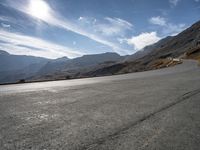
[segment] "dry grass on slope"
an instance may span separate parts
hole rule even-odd
[[[190,50],[184,54],[184,58],[189,59],[193,59],[199,61],[199,65],[200,63],[200,47],[195,47],[197,48],[194,48]]]
[[[162,68],[176,66],[174,65],[181,64],[182,63],[181,59],[165,58],[167,59],[158,59],[150,63],[148,67],[149,68],[152,70],[157,69],[161,69]]]

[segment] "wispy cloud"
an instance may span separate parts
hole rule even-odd
[[[102,35],[94,31],[98,31],[98,29],[90,28],[93,26],[88,26],[88,28],[83,28],[86,26],[81,26],[81,24],[78,24],[78,22],[70,20],[66,18],[65,18],[50,8],[49,7],[50,13],[50,14],[48,17],[44,18],[38,18],[41,20],[45,22],[50,25],[55,26],[59,28],[61,28],[67,31],[70,31],[80,35],[88,38],[96,42],[100,43],[109,47],[114,51],[122,54],[123,53],[127,53],[127,50],[124,50],[116,43],[107,39],[103,34],[106,35],[106,34],[110,36],[117,33],[125,31],[127,29],[121,29],[126,26],[130,27],[132,25],[124,20],[117,18],[111,19],[113,18],[106,18],[106,20],[110,22],[113,26],[112,30],[107,30],[100,25],[99,24],[99,29],[101,28]],[[20,5],[20,3],[15,1],[11,1],[9,0],[9,6],[22,12],[27,14],[31,16],[31,12],[27,9],[27,7]],[[77,20],[82,21],[84,21],[85,17],[81,17]],[[94,18],[93,23],[95,23],[95,19]],[[94,25],[98,26],[97,24]]]
[[[67,47],[56,44],[37,38],[24,35],[18,33],[14,33],[8,32],[4,30],[0,30],[0,49],[7,51],[12,54],[23,55],[42,56],[48,58],[56,58],[64,56],[67,56],[71,58],[77,57],[82,55],[84,54],[80,52]]]
[[[168,23],[165,29],[164,27],[162,31],[164,35],[169,35],[174,36],[178,34],[183,31],[183,30],[187,28],[188,27],[184,24],[178,24]]]
[[[153,17],[149,19],[149,22],[152,24],[163,26],[167,25],[166,24],[166,19],[162,17],[158,16],[154,17]]]
[[[180,0],[169,0],[169,2],[172,7],[177,6],[178,2],[182,1]]]
[[[98,24],[95,26],[94,27],[97,31],[106,36],[124,36],[124,34],[125,34],[127,30],[131,30],[133,26],[132,24],[127,21],[124,20],[119,18],[113,18],[107,17],[104,19],[108,22],[102,24]]]
[[[133,36],[132,38],[128,39],[127,40],[127,41],[129,45],[133,45],[135,50],[140,50],[144,48],[144,47],[155,43],[159,41],[162,38],[158,37],[158,36],[156,32],[144,32],[146,33],[142,33],[137,36]]]
[[[58,19],[54,17],[53,19],[53,17],[49,19],[47,23],[51,23],[50,24],[66,30],[69,31],[71,31],[80,35],[84,36],[97,42],[105,45],[111,47],[114,51],[118,52],[118,49],[120,49],[116,44],[104,39],[101,37],[95,34],[89,32],[83,29],[71,22],[63,18],[64,19]]]
[[[11,26],[11,25],[3,23],[1,23],[1,26],[4,28],[10,28]]]
[[[171,36],[175,35],[179,33],[185,29],[186,29],[186,25],[182,23],[178,24],[176,24],[172,23],[166,20],[169,20],[165,18],[160,16],[156,16],[151,18],[150,17],[149,21],[151,24],[160,26],[162,30],[162,34],[166,36],[171,35]]]

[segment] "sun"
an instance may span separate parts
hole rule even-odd
[[[47,3],[43,0],[30,0],[29,7],[29,11],[30,15],[31,15],[39,19],[44,20],[48,18],[49,16],[49,7]]]

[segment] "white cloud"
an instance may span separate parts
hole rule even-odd
[[[126,32],[127,30],[131,30],[133,26],[130,22],[127,21],[120,18],[116,18],[106,17],[100,20],[95,19],[97,18],[90,17],[86,17],[80,16],[78,19],[79,23],[81,24],[78,24],[86,30],[91,30],[89,31],[95,34],[95,33],[99,35],[106,36],[116,36],[116,35],[120,36]]]
[[[157,42],[162,38],[158,37],[156,32],[149,32],[151,33],[145,32],[147,33],[141,33],[141,34],[137,36],[133,36],[132,38],[128,39],[127,38],[127,42],[129,45],[133,45],[135,49],[136,50],[140,50],[144,48],[146,46],[153,44]]]
[[[69,21],[68,21],[63,18],[62,20],[55,18],[54,19],[53,17],[49,19],[47,23],[51,23],[50,24],[66,30],[68,30],[81,35],[93,40],[99,43],[103,44],[112,48],[112,49],[117,51],[117,49],[120,49],[116,46],[117,45],[111,42],[106,40],[99,36],[82,29],[78,26]]]
[[[78,19],[79,22],[78,23],[82,25],[90,25],[90,27],[96,24],[97,20],[96,18],[90,17],[86,17],[80,16]]]
[[[154,17],[153,17],[149,19],[149,22],[152,24],[163,26],[167,25],[166,24],[166,19],[162,17],[158,16]]]
[[[96,31],[104,35],[105,36],[114,36],[118,35],[119,36],[123,36],[127,30],[131,30],[133,26],[132,24],[127,21],[124,20],[119,18],[113,18],[107,17],[105,18],[106,22],[106,23],[101,24],[97,24],[97,25],[93,27],[97,30]]]
[[[78,20],[80,23],[89,24],[90,24],[91,20],[88,18],[80,16]]]
[[[169,0],[169,2],[171,5],[172,6],[177,6],[177,5],[180,0]]]
[[[77,19],[80,21],[84,20],[83,19],[83,17],[81,16]]]
[[[59,28],[61,28],[67,31],[70,31],[75,33],[86,37],[97,42],[107,46],[111,48],[114,51],[118,53],[126,53],[126,51],[119,47],[119,45],[113,42],[112,42],[105,37],[100,35],[93,31],[97,31],[89,26],[86,26],[89,28],[85,28],[85,26],[82,27],[80,23],[79,25],[78,22],[71,21],[57,14],[49,7],[49,11],[50,13],[48,17],[42,18],[38,18],[41,20],[49,24],[50,25],[55,26]],[[9,6],[20,11],[29,15],[33,17],[31,14],[31,13],[26,6],[22,5],[19,3],[18,2],[9,0]],[[118,18],[116,19],[120,25],[121,22],[121,24],[120,26],[126,25],[125,24],[129,26],[128,22],[126,22],[123,20]],[[81,17],[77,20],[80,21],[84,21],[85,17]],[[115,30],[109,32],[111,33],[108,34],[119,32]],[[115,20],[110,19],[110,22]],[[95,22],[96,22],[96,20],[92,21]],[[103,30],[102,31],[103,33]]]
[[[182,23],[180,24],[176,24],[169,22],[167,22],[167,19],[163,17],[157,16],[155,17],[153,17],[149,19],[149,21],[151,24],[158,25],[162,27],[161,29],[162,31],[161,30],[162,34],[164,34],[166,36],[170,35],[171,36],[175,35],[179,33],[185,29],[186,29],[186,25]]]
[[[123,38],[119,38],[117,39],[120,44],[124,44],[123,43],[127,42],[127,40]]]
[[[184,24],[177,24],[177,25],[172,23],[168,23],[164,29],[163,30],[163,34],[167,35],[171,35],[172,36],[176,35],[181,32],[185,29],[186,29],[186,25]]]
[[[1,23],[2,27],[5,28],[10,28],[11,26],[11,25],[3,23]]]
[[[194,0],[195,2],[199,2],[200,0]]]
[[[24,35],[16,33],[13,33],[2,30],[0,30],[0,49],[7,51],[12,54],[21,55],[29,55],[42,57],[51,58],[56,58],[64,56],[67,56],[71,58],[77,57],[82,55],[84,54],[80,52],[67,47],[56,44],[37,38]]]

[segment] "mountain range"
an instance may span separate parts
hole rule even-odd
[[[143,71],[160,68],[168,66],[170,64],[174,64],[168,60],[172,60],[168,58],[186,58],[184,59],[190,58],[200,60],[200,21],[198,21],[190,27],[182,32],[175,36],[172,36],[165,38],[154,44],[146,47],[143,50],[136,53],[130,56],[128,56],[124,62],[121,62],[108,66],[102,68],[86,73],[87,76],[97,76],[108,75],[126,73],[134,72]]]
[[[66,57],[59,58],[54,60],[43,58],[30,56],[14,55],[10,54],[5,51],[1,50],[0,53],[0,83],[13,83],[17,82],[21,80],[30,80],[28,81],[35,80],[45,80],[62,79],[67,77],[65,76],[73,76],[79,72],[82,72],[86,70],[91,70],[92,68],[96,68],[98,65],[114,63],[121,61],[124,57],[116,53],[107,53],[91,55],[86,55],[74,59],[70,59]]]
[[[70,59],[68,57],[64,57],[53,60],[39,57],[20,55],[13,55],[6,52],[7,51],[0,50],[0,83],[15,83],[21,81],[36,81],[53,80],[66,79],[88,77],[101,76],[143,71],[160,68],[168,66],[172,64],[173,58],[187,58],[200,60],[200,21],[199,21],[187,29],[175,36],[171,36],[167,37],[152,45],[148,46],[132,55],[126,56],[121,56],[116,53],[108,53],[89,55],[85,55],[81,57]]]

